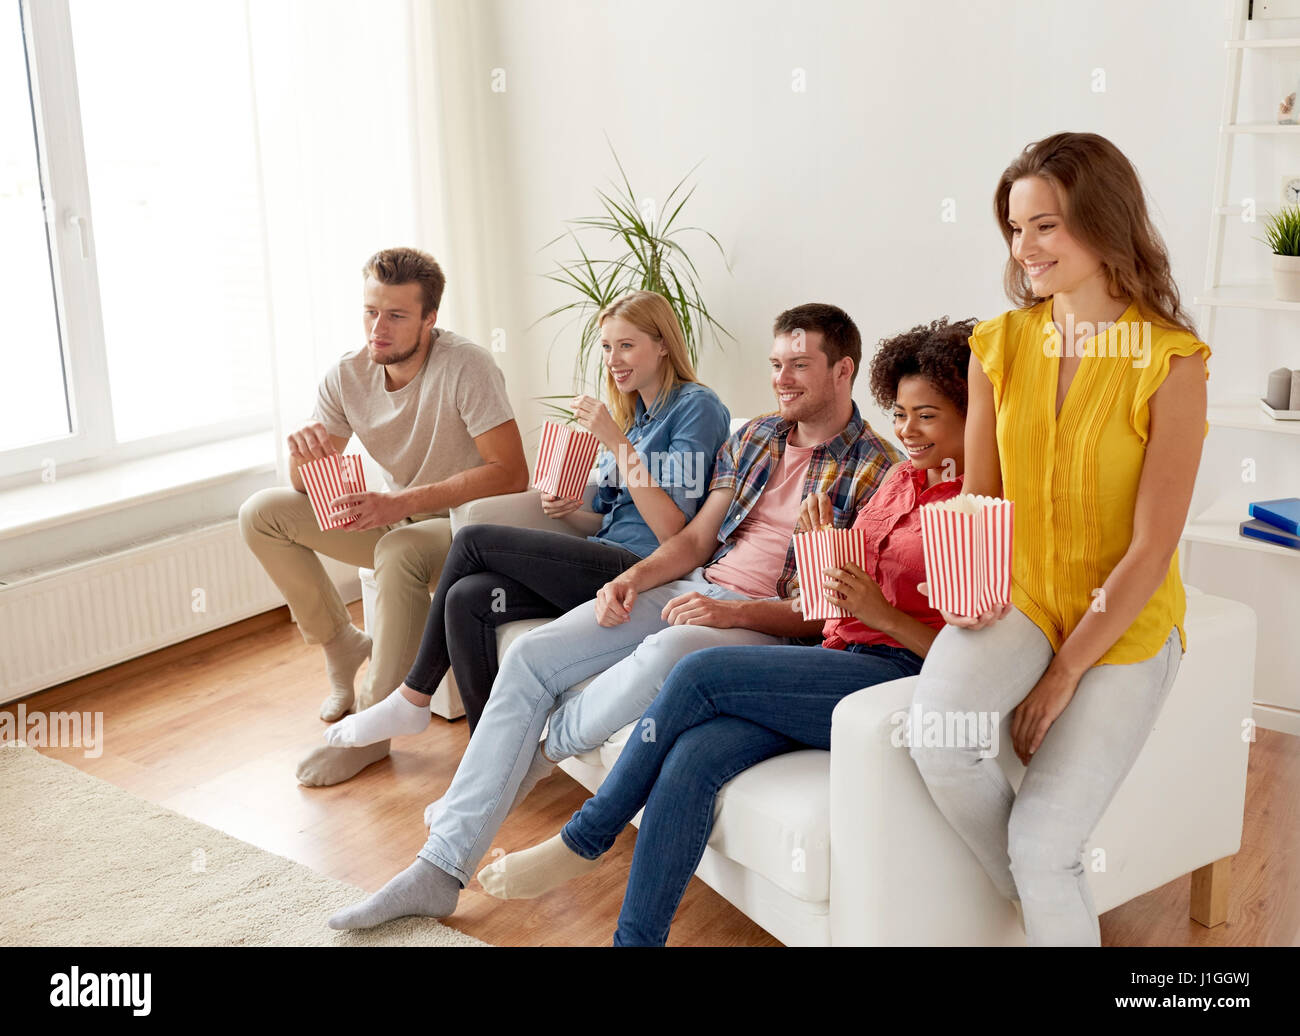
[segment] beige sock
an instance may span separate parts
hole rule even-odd
[[[296,773],[298,782],[307,786],[329,786],[344,782],[354,776],[367,766],[386,757],[390,750],[390,740],[383,740],[374,744],[361,747],[334,747],[326,745],[312,751],[299,763]]]
[[[539,845],[505,856],[481,870],[477,876],[485,891],[497,898],[506,899],[520,899],[535,898],[573,878],[589,872],[599,864],[600,859],[588,860],[569,849],[558,834]]]
[[[354,685],[356,672],[371,653],[372,639],[364,632],[349,623],[328,642],[323,645],[326,658],[327,677],[330,685],[330,693],[321,706],[319,715],[322,720],[333,723],[347,714],[354,704]]]

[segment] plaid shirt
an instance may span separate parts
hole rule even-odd
[[[859,510],[883,482],[891,466],[903,459],[901,454],[865,423],[855,402],[850,421],[838,436],[813,448],[802,496],[817,492],[829,493],[833,509],[833,523],[836,528],[848,528]],[[717,454],[710,490],[733,489],[733,499],[718,534],[720,546],[710,563],[718,561],[731,549],[733,536],[756,503],[770,475],[783,454],[793,424],[775,415],[751,420],[721,446]],[[794,549],[792,539],[776,589],[781,598],[791,598],[797,585]]]

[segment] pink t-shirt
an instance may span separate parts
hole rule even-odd
[[[803,489],[814,446],[796,448],[787,441],[781,460],[771,474],[758,499],[736,532],[733,546],[729,552],[705,570],[704,577],[711,582],[754,598],[768,598],[777,596],[777,583],[783,569],[803,496]]]

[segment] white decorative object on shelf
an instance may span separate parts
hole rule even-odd
[[[1271,409],[1287,409],[1289,405],[1292,375],[1290,368],[1282,367],[1269,373],[1264,400]]]
[[[1270,407],[1266,400],[1261,398],[1260,403],[1261,409],[1270,417],[1276,420],[1285,420],[1289,421],[1293,420],[1300,421],[1300,409],[1277,409]]]
[[[1281,125],[1294,125],[1298,122],[1296,104],[1297,95],[1296,91],[1292,91],[1280,103],[1276,122]]]

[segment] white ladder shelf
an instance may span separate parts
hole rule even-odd
[[[1223,283],[1221,279],[1227,219],[1241,216],[1242,206],[1231,202],[1229,196],[1235,135],[1246,133],[1271,134],[1300,134],[1300,126],[1238,121],[1243,53],[1249,49],[1267,54],[1300,49],[1300,37],[1246,39],[1249,0],[1233,0],[1229,38],[1225,42],[1227,66],[1218,144],[1212,212],[1204,291],[1192,302],[1207,309],[1203,339],[1213,345],[1220,308],[1300,312],[1300,303],[1274,299],[1268,282]],[[1299,551],[1239,535],[1238,523],[1248,517],[1245,506],[1250,493],[1227,494],[1187,522],[1182,539],[1293,558],[1300,557]],[[1274,421],[1261,411],[1257,400],[1248,397],[1210,403],[1208,419],[1211,426],[1269,432],[1287,436],[1300,436],[1300,422]]]
[[[1206,592],[1242,600],[1256,610],[1259,631],[1252,716],[1259,727],[1300,735],[1300,689],[1294,675],[1300,668],[1300,645],[1294,636],[1294,618],[1300,611],[1300,551],[1242,536],[1238,526],[1248,518],[1249,501],[1297,493],[1289,481],[1300,468],[1300,422],[1276,421],[1262,412],[1257,395],[1210,399],[1208,414],[1212,443],[1207,443],[1207,455],[1217,460],[1216,474],[1207,468],[1197,486],[1209,501],[1186,523],[1180,546],[1180,566],[1188,583]],[[1300,127],[1241,120],[1240,105],[1244,53],[1253,53],[1252,65],[1278,57],[1291,60],[1300,49],[1300,37],[1246,39],[1249,0],[1233,0],[1225,49],[1226,67],[1204,287],[1193,303],[1204,308],[1203,339],[1215,347],[1220,311],[1232,320],[1228,328],[1249,319],[1242,311],[1254,310],[1260,322],[1288,325],[1300,303],[1277,300],[1270,282],[1223,283],[1224,251],[1228,220],[1241,220],[1244,206],[1230,201],[1233,154],[1237,141],[1250,140],[1275,147],[1300,133]],[[1254,454],[1281,476],[1269,478],[1267,485],[1246,484],[1223,486],[1224,460]],[[1228,363],[1233,351],[1226,343],[1211,362]],[[1251,374],[1262,391],[1265,371]]]

